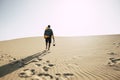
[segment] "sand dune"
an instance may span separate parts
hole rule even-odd
[[[6,41],[0,41],[0,80],[120,80],[120,35],[112,35],[108,36],[101,36],[81,37],[56,37],[56,46],[51,46],[51,48],[50,52],[46,51],[44,51],[45,46],[44,39],[41,37],[35,37],[18,39]]]

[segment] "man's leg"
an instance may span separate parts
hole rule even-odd
[[[50,49],[51,43],[49,43],[48,48],[49,51]]]
[[[49,40],[45,39],[46,45],[46,51],[48,47],[48,41]]]
[[[46,51],[47,49],[47,41],[46,43]]]
[[[49,38],[48,45],[48,50],[50,50],[51,42],[51,38]]]

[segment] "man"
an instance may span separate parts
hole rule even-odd
[[[55,42],[54,35],[52,29],[51,30],[50,26],[49,24],[45,30],[44,35],[44,36],[46,44],[46,50],[50,50],[51,42],[52,41],[51,38],[53,38],[53,44]]]

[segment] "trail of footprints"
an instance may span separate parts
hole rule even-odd
[[[116,66],[120,64],[120,57],[118,53],[114,52],[108,52],[110,53],[106,53],[111,56],[109,59],[108,65],[111,66]],[[120,45],[120,41],[119,43],[115,43],[114,41],[113,45],[113,47],[114,45],[116,52],[118,48],[119,50]],[[119,58],[114,57],[117,56]]]
[[[53,68],[54,66],[55,68],[55,64],[51,63],[49,60],[45,61],[41,59],[39,60],[41,61],[35,61],[37,62],[33,61],[34,62],[30,64],[35,66],[37,67],[27,68],[23,68],[23,70],[22,71],[18,73],[18,75],[20,78],[24,78],[28,80],[64,80],[69,78],[75,75],[72,73],[65,73],[67,72],[63,73],[55,73],[53,74],[48,71]]]
[[[0,53],[0,65],[2,62],[2,66],[3,65],[7,63],[10,63],[17,60],[17,59],[12,56],[8,54],[6,54]],[[5,62],[5,63],[4,64],[4,62]]]

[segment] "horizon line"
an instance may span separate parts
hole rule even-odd
[[[94,35],[76,35],[72,36],[68,35],[64,36],[54,36],[57,37],[89,37],[102,36],[113,36],[120,35],[120,34],[98,34]],[[13,40],[26,38],[39,37],[44,37],[42,36],[26,36],[22,37],[18,37],[14,38],[4,39],[0,40],[1,41],[6,41]]]

